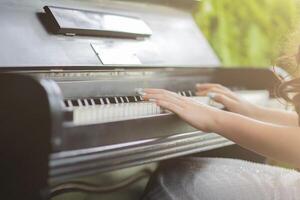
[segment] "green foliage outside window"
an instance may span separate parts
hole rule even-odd
[[[280,53],[281,46],[297,20],[299,9],[297,0],[203,0],[199,2],[198,10],[195,14],[195,19],[224,65],[229,66],[269,66],[271,63]]]

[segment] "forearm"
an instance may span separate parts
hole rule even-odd
[[[250,113],[248,116],[249,117],[260,121],[272,123],[280,125],[293,126],[298,126],[298,116],[296,112],[281,110],[277,109],[269,108],[258,106],[256,106]]]
[[[300,127],[295,126],[277,125],[252,119],[238,114],[217,109],[200,103],[192,99],[178,95],[178,94],[169,91],[158,89],[145,89],[144,99],[153,99],[157,105],[175,113],[189,124],[198,129],[204,131],[210,131],[218,133],[244,147],[265,156],[290,163],[300,168]],[[235,102],[233,102],[231,106],[234,106]]]
[[[221,111],[216,117],[215,124],[213,131],[235,142],[243,147],[268,157],[295,165],[296,167],[300,167],[300,127],[276,125],[259,121],[233,113]]]

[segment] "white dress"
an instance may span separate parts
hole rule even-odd
[[[234,159],[216,158],[194,158],[184,158],[164,163],[151,179],[143,198],[145,200],[300,200],[300,173],[296,171],[272,166]]]

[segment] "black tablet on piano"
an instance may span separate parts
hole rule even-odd
[[[51,20],[55,28],[55,32],[60,34],[75,35],[105,36],[114,37],[122,37],[131,38],[144,37],[148,37],[153,33],[149,27],[143,20],[139,18],[110,13],[98,12],[75,9],[58,7],[50,6],[45,6],[44,9]]]

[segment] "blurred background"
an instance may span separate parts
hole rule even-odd
[[[269,66],[273,63],[289,68],[295,66],[295,53],[297,53],[300,42],[300,25],[297,31],[299,17],[300,5],[299,0],[239,0],[235,1],[229,0],[201,0],[195,13],[194,16],[199,26],[207,38],[222,62],[226,66],[242,66],[265,67]],[[280,57],[285,59],[276,59]]]

